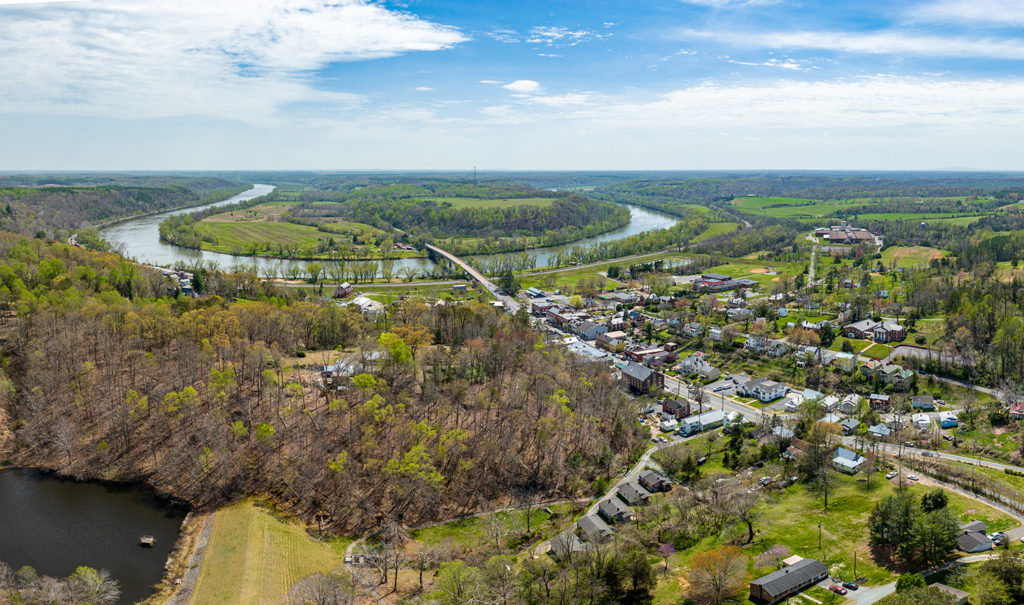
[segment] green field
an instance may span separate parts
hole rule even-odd
[[[522,206],[550,207],[557,198],[551,197],[518,198],[506,199],[492,199],[457,197],[429,197],[421,199],[425,200],[439,202],[447,202],[455,209],[468,208],[504,208]]]
[[[313,227],[284,222],[209,222],[203,221],[196,225],[196,230],[204,237],[214,238],[215,242],[204,241],[204,249],[222,252],[244,251],[254,242],[265,244],[278,244],[304,247],[317,244],[318,239],[326,235]]]
[[[729,233],[735,230],[739,224],[735,222],[722,222],[718,223],[713,223],[709,224],[708,229],[693,239],[691,243],[696,243],[725,233]]]
[[[342,562],[347,541],[338,540],[327,543],[317,541],[310,537],[302,526],[282,520],[252,500],[217,510],[206,553],[191,601],[192,605],[280,603],[292,584],[310,574],[330,571]]]
[[[909,247],[901,246],[893,246],[882,251],[881,256],[881,261],[882,265],[888,268],[893,266],[897,267],[914,268],[921,266],[928,266],[932,259],[940,258],[944,256],[945,252],[935,248],[920,246],[913,246]]]
[[[815,220],[832,215],[837,211],[847,206],[861,203],[853,200],[831,201],[820,201],[796,198],[765,197],[746,197],[733,199],[732,205],[745,213],[755,215],[762,215],[775,218],[802,219]]]
[[[865,350],[861,352],[862,355],[877,359],[885,358],[891,351],[890,347],[883,344],[873,344]]]

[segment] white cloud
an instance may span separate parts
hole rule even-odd
[[[728,59],[728,63],[747,66],[760,66],[773,67],[795,71],[807,71],[813,67],[806,67],[806,62],[789,59],[782,60],[773,58],[766,61],[756,62],[752,62]]]
[[[597,34],[591,30],[583,29],[575,30],[564,27],[550,26],[538,26],[531,29],[527,38],[526,42],[534,44],[544,44],[548,46],[574,46],[590,39],[601,38],[612,34]]]
[[[782,0],[682,0],[682,3],[720,8],[726,7],[743,6],[753,6],[778,4]]]
[[[500,81],[496,80],[480,80],[479,83],[489,85],[495,85],[500,84]]]
[[[919,5],[910,10],[908,14],[912,19],[928,21],[946,22],[960,24],[967,22],[977,22],[1001,25],[1024,25],[1024,4],[1018,0],[941,0]]]
[[[538,82],[531,80],[517,80],[504,85],[502,87],[513,92],[524,95],[536,93],[540,91],[541,87]]]
[[[487,33],[487,36],[501,43],[512,44],[519,43],[521,40],[517,31],[509,29],[496,29],[498,30],[493,30]]]
[[[1024,59],[1024,41],[1010,38],[917,35],[906,32],[890,31],[870,33],[820,32],[813,31],[752,33],[683,30],[679,32],[681,38],[714,40],[738,46],[759,47],[778,49],[823,49],[841,52],[872,54],[908,54],[938,57],[1000,58],[1017,60]]]
[[[568,93],[560,95],[538,96],[530,97],[530,101],[551,107],[563,107],[584,105],[589,104],[592,96],[592,93]]]
[[[457,30],[385,8],[368,0],[142,0],[86,0],[59,4],[4,5],[0,11],[0,111],[18,113],[82,114],[134,118],[198,115],[258,122],[276,119],[282,107],[298,107],[297,111],[333,113],[360,100],[358,96],[316,89],[308,73],[331,63],[388,57],[412,51],[443,50],[468,39]]]
[[[413,89],[416,91],[421,92],[429,92],[435,90],[431,87],[423,86],[419,86]]]

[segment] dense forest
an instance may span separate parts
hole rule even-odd
[[[197,505],[212,505],[257,492],[274,494],[281,505],[305,518],[320,514],[336,530],[364,530],[386,519],[409,523],[476,509],[512,492],[532,497],[591,493],[591,483],[614,475],[638,453],[642,440],[633,421],[634,406],[600,366],[586,364],[557,346],[545,345],[522,317],[509,317],[484,304],[436,308],[408,301],[394,308],[378,326],[343,307],[275,297],[255,279],[207,272],[201,280],[206,293],[227,292],[256,299],[234,303],[215,295],[201,299],[167,298],[164,278],[111,255],[11,236],[0,240],[6,378],[1,400],[8,455],[16,463],[44,465],[75,476],[146,480]],[[324,388],[316,366],[336,347],[353,356],[355,377],[341,390]]]
[[[68,181],[75,183],[77,179],[36,177],[34,186],[4,185],[0,190],[0,230],[29,235],[41,234],[59,237],[69,231],[91,226],[113,219],[220,201],[248,189],[249,185],[217,178],[183,177],[179,178],[153,177],[153,183],[145,184],[145,179],[129,179],[134,183],[141,180],[141,184],[109,183],[99,176],[84,180],[90,184],[60,184]],[[28,184],[24,178],[0,178],[0,183],[14,182]]]

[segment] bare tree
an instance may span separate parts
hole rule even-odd
[[[355,603],[355,589],[351,577],[334,574],[325,574],[317,573],[297,581],[290,589],[287,598],[288,605],[349,605]]]
[[[690,588],[689,598],[702,605],[719,605],[739,595],[745,586],[746,566],[746,559],[741,550],[734,546],[724,546],[713,550],[694,555],[691,561],[691,571],[689,576]]]

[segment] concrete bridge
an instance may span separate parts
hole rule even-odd
[[[447,259],[464,270],[471,278],[479,283],[493,296],[504,303],[506,310],[510,313],[514,314],[518,312],[522,305],[513,297],[503,294],[499,294],[499,288],[492,282],[482,274],[460,258],[444,250],[430,244],[425,244],[425,247],[430,251]]]

